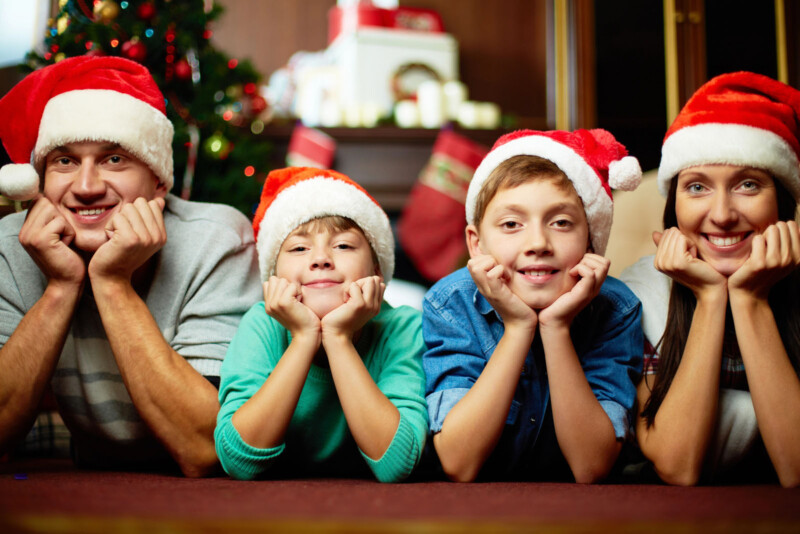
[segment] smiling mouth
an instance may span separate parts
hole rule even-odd
[[[107,208],[95,208],[91,209],[73,209],[72,211],[76,213],[77,215],[82,216],[90,216],[101,215],[109,209]]]
[[[544,276],[556,273],[558,270],[521,270],[520,273],[527,276]]]
[[[706,235],[706,238],[712,245],[720,247],[727,247],[735,245],[742,241],[749,233],[744,233],[734,236],[728,236],[722,237],[718,236]]]

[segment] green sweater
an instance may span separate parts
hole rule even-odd
[[[246,444],[232,423],[232,414],[259,390],[287,348],[291,340],[289,332],[265,312],[264,303],[260,301],[245,314],[227,352],[221,371],[220,407],[215,434],[216,450],[223,467],[230,476],[239,479],[252,479],[270,470],[273,476],[369,476],[369,469],[380,482],[395,482],[405,479],[413,470],[421,456],[428,430],[425,397],[425,379],[420,357],[424,349],[421,331],[421,313],[407,306],[395,308],[384,302],[379,314],[366,324],[355,346],[372,378],[383,393],[399,410],[400,421],[390,446],[379,460],[372,460],[359,450],[350,432],[329,370],[312,364],[282,444],[274,448],[260,449]]]

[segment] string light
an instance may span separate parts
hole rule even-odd
[[[245,176],[250,177],[254,175],[255,173],[255,168],[252,166],[247,166],[244,170],[244,172]]]

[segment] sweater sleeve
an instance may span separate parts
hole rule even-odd
[[[287,345],[287,335],[280,325],[266,315],[263,301],[254,305],[244,316],[239,328],[231,342],[222,367],[219,397],[220,409],[214,434],[216,451],[223,469],[233,478],[249,480],[255,478],[269,469],[285,449],[284,443],[274,448],[262,449],[251,446],[244,441],[232,422],[233,414],[258,391],[272,371]]]
[[[425,397],[425,381],[421,363],[421,356],[424,350],[421,328],[421,313],[405,305],[393,310],[385,303],[385,318],[378,318],[380,332],[372,348],[372,357],[381,365],[375,383],[383,393],[397,408],[400,414],[399,424],[391,443],[380,459],[373,460],[361,453],[375,476],[380,482],[399,482],[408,477],[416,466],[423,451],[428,430]]]

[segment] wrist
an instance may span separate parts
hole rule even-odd
[[[119,298],[129,291],[134,292],[133,287],[130,280],[121,277],[103,276],[92,276],[91,273],[89,277],[92,290],[96,300],[113,299]]]
[[[718,285],[710,286],[695,292],[695,296],[698,306],[703,305],[711,307],[717,307],[721,306],[726,307],[729,295],[727,286],[724,284]]]
[[[353,347],[353,335],[343,331],[332,331],[323,329],[321,342],[327,353],[329,353],[343,347]]]
[[[732,309],[745,307],[753,309],[761,305],[765,305],[769,308],[768,298],[768,294],[762,295],[758,294],[742,289],[729,289],[729,298]]]
[[[43,293],[42,298],[55,305],[64,305],[78,300],[82,292],[84,280],[83,279],[75,281],[61,280],[50,279]]]

